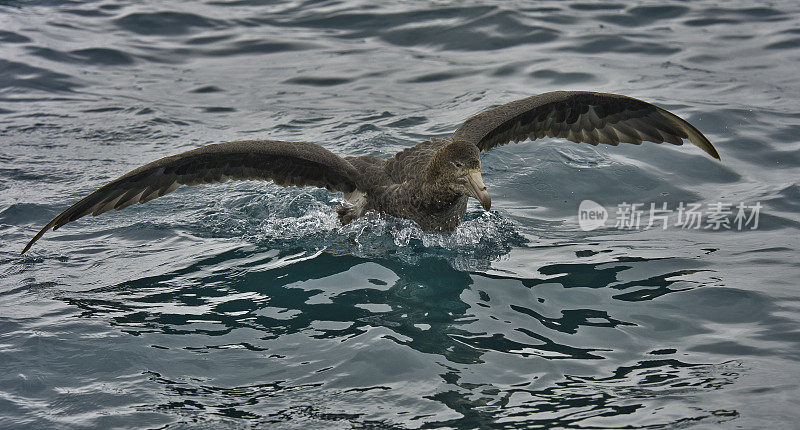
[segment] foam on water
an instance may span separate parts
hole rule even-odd
[[[257,194],[228,196],[220,190],[222,197],[212,211],[200,208],[197,212],[201,229],[198,234],[210,234],[216,237],[241,238],[259,247],[300,249],[310,251],[323,249],[336,254],[349,254],[367,258],[397,258],[410,262],[425,256],[439,256],[454,264],[465,259],[477,259],[485,262],[479,267],[486,267],[490,261],[508,253],[512,247],[524,245],[527,241],[519,232],[514,223],[496,212],[486,212],[475,205],[455,231],[448,233],[424,233],[416,223],[372,212],[346,225],[342,226],[332,206],[342,202],[341,197],[333,198],[327,192],[320,190],[277,190],[273,187],[256,190],[246,187]]]

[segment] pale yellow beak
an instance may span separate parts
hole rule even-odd
[[[483,182],[480,169],[476,169],[469,172],[467,176],[467,187],[471,195],[479,201],[484,209],[488,211],[491,207],[491,198],[487,191],[487,188]]]

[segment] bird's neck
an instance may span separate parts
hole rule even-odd
[[[455,204],[461,195],[450,188],[449,184],[443,181],[434,179],[429,179],[427,176],[422,182],[415,185],[418,205],[427,207],[430,209],[438,210],[446,208]]]

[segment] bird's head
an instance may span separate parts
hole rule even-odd
[[[440,148],[435,154],[427,170],[426,179],[440,187],[444,186],[456,194],[470,196],[476,198],[485,210],[489,210],[491,206],[491,200],[481,176],[480,150],[472,143],[461,141],[454,141]]]

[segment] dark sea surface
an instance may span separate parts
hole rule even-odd
[[[796,1],[522,2],[221,1],[39,1],[0,1],[0,428],[574,428],[797,428],[800,417],[800,7]],[[184,188],[147,204],[80,220],[48,234],[21,258],[21,248],[47,221],[96,188],[145,162],[214,142],[262,138],[314,141],[341,155],[388,155],[432,136],[447,137],[470,115],[512,100],[559,88],[617,92],[651,101],[689,120],[714,142],[723,160],[718,163],[692,145],[590,146],[555,138],[504,146],[483,156],[483,173],[494,203],[488,214],[472,199],[465,221],[453,234],[428,235],[411,222],[370,216],[342,228],[330,207],[342,198],[324,190],[281,188],[269,183],[241,182]],[[761,206],[757,228],[680,228],[614,228],[615,211],[633,201],[676,209],[682,203]],[[578,205],[587,198],[607,207],[611,220],[605,227],[587,233],[578,226]]]

